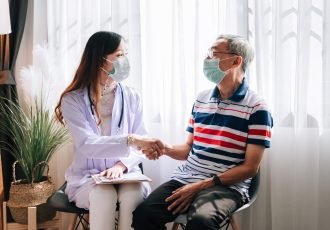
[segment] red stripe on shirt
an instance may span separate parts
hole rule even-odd
[[[196,106],[194,107],[198,109],[211,110],[221,109],[220,110],[232,111],[236,112],[250,115],[251,113],[238,110],[225,108],[221,107],[216,108],[208,107],[202,107],[194,105]]]
[[[259,129],[250,129],[249,131],[249,135],[252,135],[265,136],[270,138],[271,136],[271,132],[269,130]]]
[[[194,119],[192,118],[190,118],[188,122],[189,125],[192,126],[193,126],[194,122]]]
[[[202,109],[209,110],[207,109],[214,110],[218,108],[214,107],[216,108],[208,107],[203,107],[197,106],[196,105],[193,107],[200,109]]]
[[[219,109],[228,111],[232,111],[236,112],[250,115],[251,113],[238,110],[223,108],[219,107]]]
[[[241,150],[245,150],[245,147],[240,146],[232,143],[221,140],[216,140],[202,137],[196,136],[194,136],[194,141],[198,141],[203,143],[216,145],[228,148],[231,148]]]
[[[246,142],[247,140],[247,138],[233,133],[227,131],[211,129],[207,128],[195,127],[195,132],[206,134],[219,136],[223,136],[229,138],[230,138],[237,141]]]

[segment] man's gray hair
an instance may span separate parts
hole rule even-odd
[[[226,40],[228,43],[228,49],[229,53],[233,53],[238,55],[242,57],[243,61],[242,65],[241,67],[244,73],[245,73],[248,67],[252,61],[254,57],[254,51],[250,43],[245,38],[235,35],[221,35],[217,37],[217,40],[222,39]]]

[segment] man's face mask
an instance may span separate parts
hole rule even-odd
[[[219,58],[211,59],[207,59],[207,58],[204,60],[203,71],[206,78],[217,85],[222,81],[227,74],[230,69],[229,69],[226,71],[221,70],[220,65],[219,67],[220,61],[221,61],[229,59],[234,57],[230,57],[220,60]]]
[[[105,58],[103,59],[106,60],[108,62],[112,63],[113,68],[110,72],[106,71],[103,67],[100,68],[106,72],[107,72],[108,76],[109,77],[118,82],[120,82],[128,78],[130,70],[130,65],[127,57],[126,56],[122,56],[115,59],[117,60],[111,61]]]

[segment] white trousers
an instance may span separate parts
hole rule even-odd
[[[116,206],[117,200],[119,203],[119,213],[118,230],[131,230],[132,218],[132,213],[135,209],[138,204],[142,201],[144,197],[143,192],[143,187],[142,183],[130,183],[126,184],[119,184],[114,186],[109,184],[105,185],[98,185],[94,186],[89,194],[89,210],[90,230],[115,230]]]

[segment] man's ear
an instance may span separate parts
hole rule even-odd
[[[240,56],[236,56],[236,57],[233,62],[233,66],[236,67],[242,66],[241,65],[243,61],[243,58]]]

